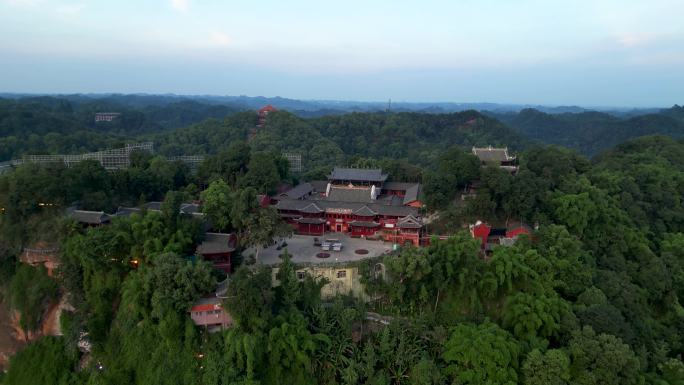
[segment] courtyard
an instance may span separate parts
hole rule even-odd
[[[322,236],[294,235],[282,239],[287,245],[278,249],[282,241],[278,240],[275,245],[264,248],[260,248],[258,258],[260,263],[267,265],[275,265],[281,263],[280,255],[286,250],[292,256],[292,262],[306,264],[335,263],[351,262],[379,256],[389,253],[392,249],[392,244],[377,240],[370,240],[359,238],[352,238],[342,233],[329,233]],[[321,246],[315,244],[315,237],[321,243],[327,239],[339,240],[342,244],[342,251],[323,250]],[[255,248],[248,248],[243,254],[247,257],[255,255]]]

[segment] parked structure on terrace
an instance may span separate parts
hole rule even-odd
[[[494,148],[490,146],[482,148],[472,147],[472,153],[479,158],[483,166],[497,166],[512,173],[516,173],[518,169],[517,162],[517,157],[509,155],[507,147],[503,148]]]

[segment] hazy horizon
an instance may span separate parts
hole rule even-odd
[[[638,108],[667,107],[683,103],[684,73],[684,26],[679,19],[684,12],[684,2],[672,0],[637,1],[581,0],[570,2],[533,0],[480,2],[469,0],[456,3],[436,0],[413,4],[385,0],[369,3],[356,0],[336,3],[301,0],[285,3],[270,1],[232,5],[216,1],[185,0],[123,1],[108,3],[56,0],[0,0],[0,92],[49,94],[100,93],[132,93],[194,95],[260,95],[305,100],[380,102],[388,100],[416,103],[489,103],[527,105]]]
[[[246,98],[255,99],[259,98],[270,99],[280,99],[311,103],[330,104],[334,105],[335,103],[350,104],[354,103],[376,105],[387,105],[389,101],[394,106],[402,104],[428,105],[437,107],[441,105],[482,105],[489,104],[501,106],[523,107],[528,106],[536,106],[550,108],[572,108],[576,107],[589,110],[594,109],[608,110],[613,109],[617,110],[640,109],[666,109],[683,103],[675,103],[668,105],[646,105],[636,106],[569,104],[556,104],[512,102],[470,101],[444,100],[429,101],[417,100],[367,100],[345,99],[312,99],[294,98],[283,95],[268,96],[264,95],[240,95],[218,94],[181,94],[169,92],[165,93],[131,92],[133,93],[111,92],[75,92],[71,93],[21,92],[16,92],[0,90],[0,98],[4,95],[25,97],[38,97],[42,96],[59,97],[82,96],[95,98],[111,96],[152,96],[170,97],[191,99],[214,98]]]

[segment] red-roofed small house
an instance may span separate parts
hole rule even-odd
[[[225,330],[233,325],[233,318],[224,309],[221,303],[221,299],[216,297],[208,297],[206,298],[202,298],[194,303],[190,311],[191,317],[195,325],[204,327],[211,331]]]

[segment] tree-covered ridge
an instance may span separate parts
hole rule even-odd
[[[169,156],[214,154],[231,142],[247,140],[258,121],[253,111],[240,112],[236,106],[223,106],[183,100],[161,105],[131,105],[118,98],[89,99],[79,98],[34,97],[18,99],[0,99],[0,157],[6,160],[34,153],[79,153],[119,147],[126,143],[152,139],[161,154]],[[256,131],[253,145],[266,151],[302,153],[305,169],[312,170],[347,163],[352,156],[409,160],[417,164],[429,164],[438,152],[451,145],[507,145],[514,149],[521,149],[527,144],[527,140],[502,124],[475,111],[447,114],[413,113],[360,113],[304,119],[288,112],[281,111],[271,115],[264,127]],[[121,112],[120,116],[109,122],[94,122],[95,112]]]
[[[682,107],[676,106],[662,110],[658,113],[647,114],[626,118],[621,118],[605,113],[592,111],[579,113],[548,114],[534,109],[525,109],[516,114],[504,114],[488,113],[531,139],[575,149],[587,155],[593,155],[628,140],[642,136],[658,134],[679,138],[684,136],[684,123]]]
[[[243,142],[247,140],[249,131],[256,123],[257,114],[252,111],[247,111],[234,114],[222,120],[210,119],[190,126],[177,129],[170,132],[160,133],[143,136],[143,138],[154,142],[159,153],[167,156],[184,155],[201,155],[216,154],[222,150],[224,150],[234,142]]]
[[[466,147],[490,145],[508,146],[514,151],[528,148],[533,140],[574,148],[587,155],[592,155],[632,138],[644,135],[661,134],[678,137],[684,132],[681,107],[675,106],[659,113],[622,118],[600,112],[548,114],[532,109],[523,110],[519,113],[480,113],[474,110],[452,113],[400,112],[371,112],[321,116],[306,119],[285,111],[272,114],[265,127],[255,131],[256,114],[235,104],[222,105],[202,100],[167,99],[154,103],[144,98],[138,101],[113,96],[98,98],[74,97],[38,97],[15,99],[0,99],[0,158],[11,159],[29,153],[78,153],[120,147],[125,143],[152,140],[161,154],[170,156],[213,154],[229,142],[253,139],[255,145],[268,151],[302,153],[305,170],[316,172],[337,164],[353,164],[353,157],[399,159],[422,165],[433,164],[440,152],[453,145]],[[103,111],[121,112],[121,116],[110,122],[94,122],[94,113]]]
[[[647,231],[650,237],[660,239],[667,233],[684,233],[684,148],[682,140],[676,141],[666,137],[655,136],[642,138],[619,145],[614,149],[602,154],[595,159],[595,163],[589,178],[597,185],[618,197],[621,206],[640,229]]]
[[[508,146],[513,150],[521,149],[528,143],[526,139],[496,120],[472,110],[458,113],[444,114],[414,113],[357,113],[335,116],[329,116],[311,120],[311,124],[319,130],[323,136],[332,140],[347,154],[356,154],[377,158],[387,157],[397,159],[408,159],[417,164],[429,164],[437,153],[452,145],[465,147],[493,145]]]
[[[439,153],[450,146],[457,145],[468,147],[475,145],[509,145],[513,149],[522,149],[529,142],[497,121],[473,111],[450,114],[404,113],[393,114],[381,113],[355,113],[346,115],[304,119],[284,111],[270,113],[264,127],[257,129],[250,143],[254,147],[267,151],[297,153],[302,155],[304,168],[311,172],[329,169],[335,165],[352,164],[360,158],[405,160],[418,165],[429,165]],[[174,154],[182,151],[186,153],[214,153],[227,142],[246,137],[256,123],[255,113],[245,112],[231,116],[222,122],[210,121],[168,134],[160,134],[153,139],[160,144],[160,152]]]
[[[684,236],[681,229],[680,189],[684,143],[663,137],[651,137],[624,144],[592,162],[572,152],[548,146],[521,153],[521,170],[515,177],[496,169],[480,167],[464,149],[453,148],[441,155],[435,174],[470,170],[467,178],[480,178],[483,186],[467,214],[494,221],[507,216],[537,221],[540,226],[532,238],[522,238],[514,247],[497,247],[488,259],[481,258],[479,241],[462,231],[422,249],[411,248],[361,265],[371,303],[340,298],[325,306],[318,295],[322,282],[300,277],[285,255],[277,276],[280,286],[272,287],[270,270],[258,265],[240,267],[232,277],[226,305],[237,324],[230,331],[207,335],[193,326],[186,312],[193,299],[211,290],[217,279],[206,265],[184,259],[201,236],[196,222],[171,210],[119,219],[107,227],[65,231],[61,284],[72,294],[76,312],[69,316],[65,336],[36,345],[15,357],[6,383],[13,384],[54,376],[54,383],[186,383],[219,384],[246,383],[277,384],[285,378],[296,384],[549,384],[679,384],[684,378],[681,296],[684,292]],[[249,148],[235,146],[217,158],[231,161],[207,164],[216,181],[205,193],[206,211],[220,227],[236,229],[250,224],[241,209],[253,206],[253,186],[262,179],[249,177]],[[84,327],[94,345],[91,369],[76,371],[73,344]],[[365,319],[367,309],[394,316],[389,326],[381,326]],[[41,355],[59,364],[35,369],[30,362]],[[385,280],[374,272],[376,262],[384,263]],[[16,275],[16,285],[30,286],[23,272]],[[665,196],[645,192],[667,188]],[[89,173],[75,174],[86,181]],[[632,214],[636,206],[644,215]]]
[[[73,99],[50,97],[29,97],[17,99],[0,99],[0,159],[5,160],[19,157],[24,154],[47,153],[51,154],[70,153],[74,154],[116,147],[121,147],[124,143],[139,140],[141,135],[183,127],[212,118],[220,120],[241,110],[237,106],[214,105],[185,100],[181,100],[165,105],[128,106],[109,99]],[[121,114],[111,122],[95,122],[96,112],[116,112]]]
[[[305,119],[284,111],[270,113],[264,127],[255,129],[257,118],[255,112],[245,111],[230,116],[222,121],[211,120],[168,133],[162,133],[148,137],[158,144],[158,151],[166,155],[191,154],[216,154],[229,143],[247,138],[254,129],[249,145],[264,151],[280,153],[286,152],[302,154],[303,168],[312,175],[326,173],[332,166],[344,164],[368,167],[372,162],[367,159],[403,160],[416,165],[430,165],[439,153],[450,146],[457,145],[468,147],[475,145],[509,145],[513,149],[521,149],[530,142],[495,120],[484,116],[474,111],[450,114],[404,113],[393,114],[381,113],[356,113],[340,116]]]

